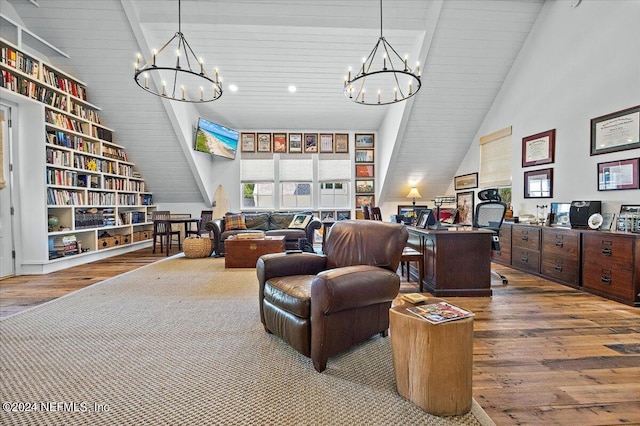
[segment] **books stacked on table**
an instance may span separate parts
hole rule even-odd
[[[433,324],[438,324],[446,322],[458,320],[466,318],[473,317],[473,313],[443,301],[432,303],[407,308],[407,311]]]

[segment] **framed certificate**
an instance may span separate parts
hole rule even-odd
[[[522,141],[522,167],[527,167],[536,165],[549,164],[554,162],[555,136],[555,129],[547,131],[523,138]]]
[[[632,149],[640,147],[640,105],[634,107],[612,113],[591,119],[591,155],[595,155],[625,150]]]

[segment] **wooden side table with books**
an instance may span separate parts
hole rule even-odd
[[[395,374],[398,393],[403,397],[411,401],[430,414],[442,416],[466,414],[471,408],[472,394],[473,341],[473,316],[453,320],[441,319],[445,322],[434,324],[407,309],[445,301],[441,299],[429,298],[422,303],[415,305],[404,301],[390,309],[390,334]]]

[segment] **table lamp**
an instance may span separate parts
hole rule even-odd
[[[409,192],[406,197],[408,198],[412,198],[412,202],[414,210],[415,212],[416,198],[420,198],[422,197],[416,187],[411,187],[410,191]]]

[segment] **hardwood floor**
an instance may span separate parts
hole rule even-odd
[[[498,425],[587,425],[640,424],[640,308],[634,308],[585,293],[500,265],[493,265],[493,269],[507,276],[509,285],[495,285],[493,297],[446,298],[451,302],[475,312],[474,337],[474,369],[473,396]],[[163,254],[152,255],[150,248],[43,276],[12,277],[0,281],[0,316],[6,316],[110,277],[165,258]],[[401,292],[417,292],[417,284],[403,279]]]

